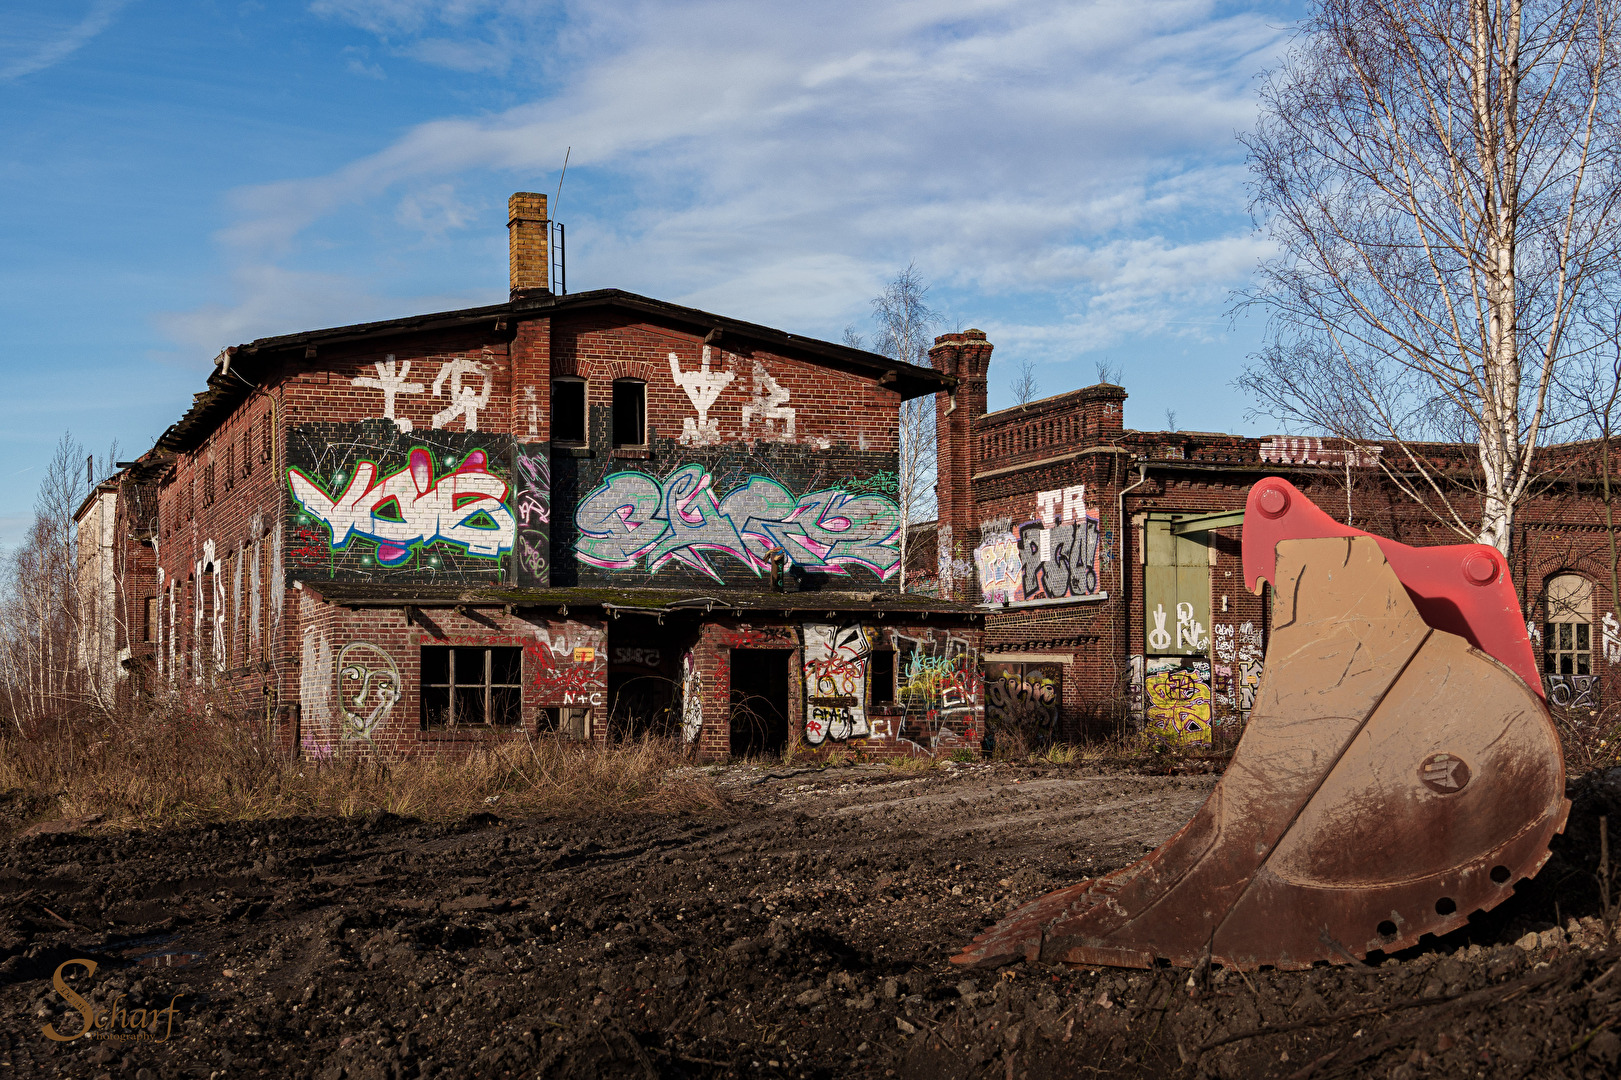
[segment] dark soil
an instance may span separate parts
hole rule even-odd
[[[1215,778],[997,765],[905,772],[873,766],[771,773],[739,766],[718,775],[734,802],[723,819],[502,820],[491,814],[448,825],[399,819],[275,821],[137,834],[48,833],[0,845],[0,1011],[0,1070],[14,1076],[253,1077],[716,1077],[1383,1076],[1614,1076],[1621,1057],[1621,949],[1603,947],[1595,869],[1598,814],[1621,814],[1621,776],[1575,783],[1572,824],[1539,879],[1463,930],[1373,966],[1189,977],[1188,971],[1076,971],[1024,966],[964,974],[946,958],[1001,914],[1046,890],[1132,861],[1175,830],[1202,803]],[[175,1004],[167,1041],[48,1040],[43,1025],[71,1036],[83,1022],[51,985],[59,964],[80,957],[99,966],[64,968],[68,987],[124,1020]],[[1546,930],[1531,949],[1514,942]]]

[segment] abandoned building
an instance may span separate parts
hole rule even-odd
[[[509,204],[511,294],[508,303],[265,338],[224,350],[192,407],[137,461],[125,465],[80,511],[87,572],[117,584],[119,616],[100,628],[128,693],[188,695],[267,720],[284,745],[320,757],[355,745],[395,755],[548,732],[601,741],[652,732],[678,736],[702,758],[856,744],[875,755],[977,751],[983,737],[980,604],[901,591],[897,483],[899,403],[952,388],[949,374],[620,291],[554,292],[545,196],[519,192]]]
[[[935,593],[980,602],[990,611],[983,652],[987,722],[991,731],[1015,731],[1029,741],[1070,740],[1141,727],[1177,740],[1209,741],[1224,726],[1239,732],[1262,676],[1270,624],[1270,601],[1246,587],[1241,568],[1242,521],[1248,489],[1267,475],[1286,478],[1339,522],[1414,546],[1463,543],[1467,540],[1401,490],[1389,473],[1413,483],[1420,476],[1398,446],[1293,436],[1255,438],[1191,431],[1136,431],[1124,427],[1125,389],[1104,383],[992,413],[986,410],[986,375],[992,347],[981,332],[938,338],[932,363],[957,383],[938,411],[940,494]],[[1615,614],[1615,529],[1607,512],[1597,444],[1572,442],[1540,451],[1541,481],[1517,512],[1509,563],[1529,635],[1541,658],[1549,705],[1596,713],[1611,697],[1615,665],[1621,662],[1621,629]],[[1457,443],[1411,446],[1430,474],[1450,484],[1465,516],[1474,506],[1464,490],[1478,462],[1476,447]]]

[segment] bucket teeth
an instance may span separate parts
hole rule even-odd
[[[1423,934],[1445,932],[1510,895],[1516,880],[1537,872],[1567,812],[1560,747],[1542,699],[1504,665],[1457,636],[1428,626],[1371,536],[1284,540],[1277,544],[1274,628],[1254,709],[1228,768],[1205,804],[1181,831],[1137,863],[1032,901],[978,937],[953,962],[987,967],[1025,959],[1081,965],[1150,966],[1159,960],[1191,968],[1206,957],[1224,966],[1300,968],[1322,961],[1341,965],[1415,944]]]

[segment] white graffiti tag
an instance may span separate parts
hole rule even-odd
[[[1151,649],[1157,651],[1167,651],[1171,645],[1171,638],[1166,628],[1167,614],[1160,603],[1153,614],[1155,626],[1148,634],[1148,644]]]
[[[708,412],[726,386],[734,380],[735,374],[729,371],[711,372],[711,347],[705,344],[702,349],[701,369],[683,372],[676,353],[667,354],[673,379],[686,393],[697,414],[696,421],[691,417],[684,417],[682,434],[677,438],[680,445],[705,446],[717,444],[721,439],[718,421],[708,418]]]
[[[411,361],[400,361],[397,368],[394,354],[388,354],[386,360],[375,362],[376,377],[362,376],[351,379],[352,385],[380,389],[384,397],[383,417],[393,421],[400,432],[411,432],[414,423],[408,418],[395,417],[396,397],[400,392],[418,394],[425,388],[422,383],[406,382],[411,366]]]
[[[341,739],[371,742],[373,734],[388,717],[394,705],[401,698],[401,683],[397,668],[388,653],[380,647],[368,642],[353,642],[343,648],[337,660],[337,692],[342,718]]]
[[[462,546],[471,555],[492,558],[512,549],[516,522],[505,503],[509,487],[501,478],[487,472],[485,451],[472,450],[455,471],[435,481],[431,454],[421,447],[411,450],[408,466],[378,480],[374,463],[361,461],[341,496],[334,499],[296,468],[287,471],[294,498],[307,512],[325,522],[331,532],[331,547],[342,550],[355,535],[376,541],[378,563],[393,567],[409,559],[415,547],[441,540]]]
[[[1177,604],[1177,648],[1197,650],[1205,648],[1208,643],[1208,638],[1203,624],[1196,620],[1193,605],[1185,602]]]
[[[1602,655],[1609,664],[1614,665],[1621,662],[1621,623],[1612,611],[1603,615],[1602,622]]]
[[[756,360],[753,367],[753,397],[751,403],[742,407],[742,425],[745,436],[749,435],[754,422],[759,420],[762,430],[757,437],[774,441],[791,441],[795,438],[796,410],[786,404],[790,399],[790,391],[779,384],[769,373],[761,362]],[[777,426],[778,420],[782,422],[781,430]]]
[[[493,388],[493,381],[487,368],[481,363],[465,358],[458,357],[445,362],[441,367],[432,385],[432,396],[444,396],[445,385],[448,378],[450,404],[433,416],[431,425],[435,429],[442,429],[459,415],[465,416],[465,431],[478,431],[478,411],[488,406]],[[475,375],[481,379],[481,389],[476,392],[463,384],[464,376]]]

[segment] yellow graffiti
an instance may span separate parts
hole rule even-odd
[[[1211,689],[1208,681],[1200,679],[1196,670],[1177,668],[1172,670],[1148,673],[1145,680],[1147,729],[1153,734],[1168,741],[1186,744],[1209,744],[1211,740]]]

